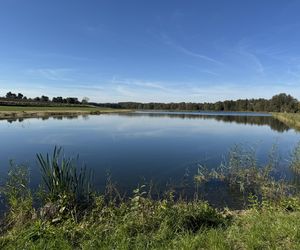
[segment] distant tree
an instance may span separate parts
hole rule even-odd
[[[59,103],[63,103],[64,99],[61,97],[53,97],[52,102]]]
[[[281,94],[273,96],[270,102],[271,110],[271,111],[276,112],[297,112],[298,110],[298,101],[290,95],[284,94],[286,93],[281,93]]]
[[[43,102],[48,102],[49,101],[49,97],[43,95],[43,97],[42,95],[40,100]]]
[[[214,109],[214,110],[219,111],[223,111],[224,110],[224,106],[222,102],[217,102],[216,104],[215,102]]]
[[[73,97],[70,97],[66,98],[67,103],[70,104],[78,104],[79,103],[78,98]]]
[[[298,100],[289,95],[283,93],[278,95],[274,96],[270,99],[240,99],[235,101],[231,100],[221,101],[214,103],[183,103],[185,102],[177,103],[144,103],[130,102],[108,103],[96,104],[104,107],[109,107],[129,109],[152,109],[156,110],[160,109],[171,110],[195,110],[218,111],[246,111],[269,112],[300,112],[300,105]]]
[[[6,98],[9,99],[16,99],[17,97],[17,95],[11,92],[9,92],[6,94]]]
[[[113,108],[136,109],[165,110],[195,110],[218,111],[246,111],[269,112],[300,112],[300,104],[298,100],[290,95],[283,93],[271,97],[271,99],[247,99],[229,100],[221,101],[213,103],[188,103],[184,102],[176,103],[153,103],[155,102],[147,103],[129,102],[109,103],[94,103],[94,105]],[[53,97],[51,102],[57,103],[80,104],[80,103],[85,104],[89,103],[89,97],[84,97],[81,102],[75,97],[70,97],[66,98],[60,97]],[[6,98],[9,99],[27,100],[28,99],[21,93],[16,94],[11,92],[6,93]],[[43,95],[42,97],[37,97],[33,99],[34,101],[39,102],[49,102],[49,97]],[[28,100],[33,100],[30,97]]]
[[[89,102],[89,98],[87,97],[83,97],[82,102],[82,104],[87,104]]]

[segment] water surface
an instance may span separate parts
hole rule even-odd
[[[278,144],[278,149],[283,164],[300,138],[300,134],[273,118],[268,114],[246,113],[226,113],[204,112],[200,113],[162,112],[138,112],[126,114],[109,114],[62,118],[51,117],[47,119],[0,120],[0,174],[5,176],[9,160],[13,160],[17,163],[23,163],[29,166],[31,170],[31,181],[32,187],[36,187],[40,181],[36,158],[36,153],[52,152],[55,145],[61,146],[65,149],[66,155],[80,155],[80,159],[89,167],[93,169],[95,185],[99,190],[103,190],[108,171],[114,181],[118,183],[120,189],[129,193],[139,184],[150,180],[163,186],[167,183],[181,183],[186,176],[193,176],[200,164],[209,168],[215,168],[223,161],[232,145],[239,144],[250,145],[256,148],[259,163],[264,164],[274,143]]]

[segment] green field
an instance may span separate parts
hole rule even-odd
[[[0,112],[17,112],[44,111],[105,111],[119,111],[119,110],[107,108],[101,108],[89,106],[69,106],[60,107],[62,106],[56,107],[46,107],[26,106],[0,106]]]
[[[40,117],[50,116],[63,115],[71,115],[92,114],[111,113],[120,112],[129,112],[129,110],[121,109],[116,109],[88,106],[75,106],[53,107],[20,106],[0,106],[0,119],[13,118],[17,118]]]

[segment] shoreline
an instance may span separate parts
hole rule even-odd
[[[296,130],[296,131],[300,131],[300,114],[298,113],[271,113],[274,118],[282,122],[288,126]]]
[[[187,113],[195,113],[195,114],[203,112],[209,115],[215,113],[212,111],[209,112],[205,111],[189,111],[167,110],[141,110],[119,109],[106,108],[90,107],[85,106],[81,107],[57,107],[49,106],[51,107],[23,106],[0,106],[0,120],[10,119],[35,118],[55,117],[66,116],[94,115],[106,114],[113,113],[129,113],[135,111],[139,112],[160,113],[160,112],[167,113]],[[288,126],[296,130],[300,131],[300,114],[288,113],[276,113],[246,112],[250,114],[255,113],[262,115],[266,115],[268,114],[274,118],[282,122]],[[239,113],[243,114],[245,112],[232,112],[236,114]],[[223,112],[227,114],[231,112],[225,112]]]
[[[3,111],[3,106],[0,106],[0,120],[7,119],[30,118],[39,118],[55,116],[65,116],[88,115],[96,115],[112,113],[124,113],[131,112],[131,110],[112,109],[90,108],[78,108],[80,109],[72,108],[60,107],[56,108],[50,107],[25,107],[27,108],[21,107],[16,107],[12,108],[12,107],[7,108],[11,110],[7,110],[5,106]]]

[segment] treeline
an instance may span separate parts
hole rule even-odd
[[[47,96],[42,95],[42,97],[28,98],[21,93],[16,94],[11,92],[8,92],[5,97],[0,97],[0,105],[26,105],[30,104],[41,105],[53,104],[64,105],[89,104],[101,107],[124,109],[147,110],[173,110],[196,111],[232,111],[277,112],[284,112],[295,113],[300,112],[300,104],[298,100],[290,95],[283,93],[274,96],[270,99],[265,99],[261,98],[257,99],[249,99],[229,100],[212,103],[207,102],[201,103],[190,102],[170,103],[157,103],[153,102],[149,103],[129,102],[109,103],[93,103],[89,102],[89,98],[84,97],[80,102],[77,97],[70,97],[64,98],[60,96],[51,99]]]
[[[231,100],[221,101],[213,103],[189,103],[185,102],[177,103],[148,103],[128,102],[93,104],[98,106],[114,108],[133,109],[156,110],[172,110],[211,111],[244,111],[267,112],[286,112],[293,113],[300,112],[300,104],[298,100],[290,95],[283,93],[271,97],[271,99],[240,99],[235,101]]]
[[[43,95],[40,97],[31,98],[27,98],[26,96],[21,93],[15,94],[17,93],[8,92],[5,97],[0,98],[3,99],[1,100],[5,99],[5,101],[16,102],[16,103],[20,102],[26,102],[47,103],[69,104],[88,104],[89,98],[85,97],[80,101],[79,101],[77,97],[70,97],[64,98],[60,96],[58,97],[54,97],[51,99],[47,96]]]

